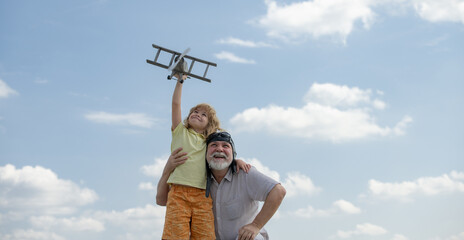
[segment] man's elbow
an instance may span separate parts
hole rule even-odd
[[[156,197],[156,204],[160,206],[166,206],[167,200],[164,198],[157,196]]]
[[[281,200],[283,200],[284,196],[285,198],[286,193],[286,189],[280,184],[276,185],[275,188],[277,197]]]

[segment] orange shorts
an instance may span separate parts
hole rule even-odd
[[[187,186],[173,184],[168,194],[168,198],[166,208],[165,222],[162,239],[189,239],[193,240],[200,239],[215,239],[214,218],[212,208],[212,201],[211,194],[207,199],[205,196],[205,190]]]

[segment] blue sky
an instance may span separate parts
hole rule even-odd
[[[206,102],[215,106],[223,127],[233,134],[239,157],[281,182],[287,188],[287,195],[278,212],[266,226],[272,239],[295,239],[464,240],[464,115],[462,111],[464,83],[464,0],[396,0],[228,1],[138,1],[131,3],[107,0],[91,1],[0,1],[0,239],[160,239],[165,208],[154,205],[155,187],[170,150],[170,101],[175,82],[166,80],[167,70],[145,63],[156,55],[152,43],[178,51],[191,47],[190,55],[217,63],[218,67],[208,69],[212,84],[190,78],[185,82],[182,107],[184,114],[197,103]],[[201,64],[194,70],[202,72]]]

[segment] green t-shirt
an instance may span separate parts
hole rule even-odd
[[[167,182],[167,183],[184,185],[202,189],[206,189],[206,168],[205,161],[206,147],[205,138],[200,134],[191,129],[187,129],[181,122],[172,132],[171,152],[179,147],[183,148],[182,152],[187,152],[188,159],[184,164],[177,166],[175,170],[171,174]]]

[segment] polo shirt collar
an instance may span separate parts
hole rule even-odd
[[[233,173],[232,174],[232,169],[229,167],[228,171],[224,178],[225,179],[229,181],[229,182],[232,181],[232,177]]]
[[[232,181],[233,173],[232,174],[232,169],[229,167],[228,171],[224,177],[223,180],[225,179],[230,182]],[[214,180],[214,182],[218,183],[214,177],[214,176],[212,173],[210,177]]]

